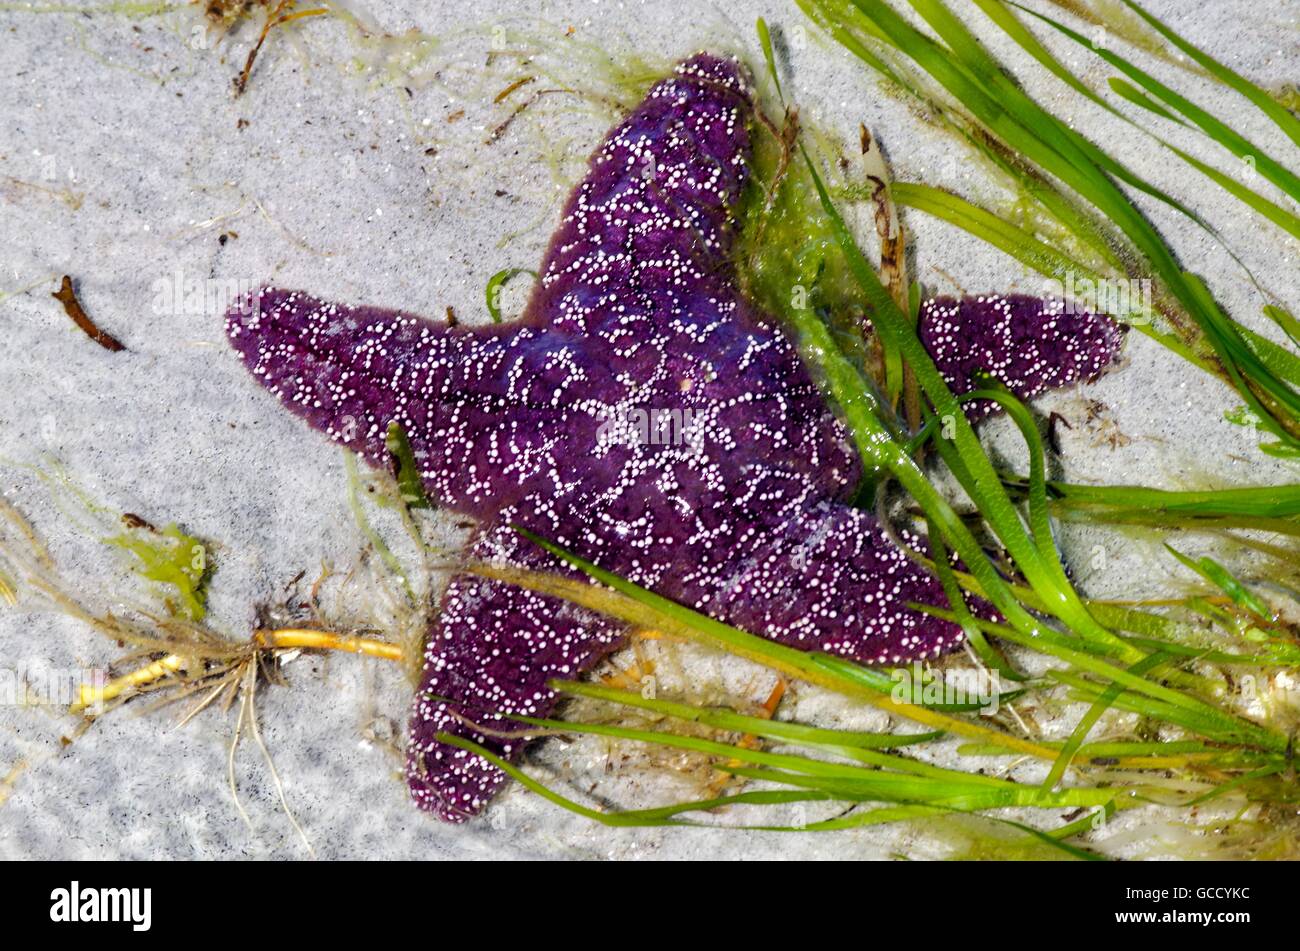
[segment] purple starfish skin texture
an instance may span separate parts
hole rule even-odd
[[[470,557],[530,569],[566,573],[569,569],[511,528],[518,524],[661,595],[783,644],[878,664],[934,656],[961,644],[957,627],[906,609],[906,601],[945,603],[941,588],[889,541],[874,517],[847,504],[863,472],[846,430],[829,410],[782,329],[739,297],[730,258],[735,209],[748,173],[750,96],[745,70],[734,61],[700,53],[679,65],[604,141],[568,202],[525,315],[512,325],[450,328],[404,312],[327,303],[300,292],[266,288],[227,317],[227,335],[254,377],[312,426],[381,467],[390,465],[383,437],[394,419],[406,431],[430,496],[443,507],[480,520]],[[625,630],[608,618],[500,581],[464,574],[452,577],[428,640],[422,684],[411,717],[407,777],[416,803],[451,822],[479,813],[506,776],[497,766],[437,739],[440,731],[465,736],[510,759],[522,745],[492,733],[519,729],[513,715],[546,716],[557,703],[549,678],[577,678],[620,643]],[[953,385],[969,390],[971,370],[988,366],[1022,395],[1092,375],[1112,359],[1119,339],[1103,318],[1045,316],[1041,301],[992,297],[927,305],[923,335]]]
[[[1003,382],[1024,400],[1073,382],[1093,379],[1115,360],[1122,342],[1122,329],[1108,318],[1086,313],[1072,313],[1062,300],[1047,301],[1022,295],[955,298],[943,297],[925,300],[918,323],[918,335],[952,390],[959,394],[979,387],[972,379],[983,369]],[[986,415],[996,409],[993,401],[981,401],[966,410],[973,415]]]

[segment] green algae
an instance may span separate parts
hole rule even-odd
[[[840,162],[844,150],[829,132],[788,113],[782,128],[765,121],[755,125],[751,177],[739,210],[741,226],[737,239],[736,259],[739,283],[746,297],[764,311],[784,318],[808,308],[820,315],[841,348],[862,364],[867,356],[862,320],[868,305],[850,270],[834,234],[821,213],[817,193],[806,167],[792,160],[792,146],[796,133],[812,146],[828,168],[842,171],[847,162]],[[867,185],[838,174],[831,178],[833,189],[852,200],[864,196]]]
[[[207,586],[212,570],[207,546],[198,539],[185,533],[174,522],[159,530],[137,521],[127,532],[105,539],[105,543],[123,549],[136,557],[135,572],[164,588],[164,603],[170,615],[200,622],[206,614]]]

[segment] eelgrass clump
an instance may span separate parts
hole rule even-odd
[[[934,34],[925,34],[887,4],[852,0],[799,0],[809,17],[871,68],[939,115],[944,123],[1015,180],[1037,204],[1071,234],[1073,247],[1062,250],[969,202],[919,184],[895,190],[896,200],[918,206],[976,234],[1048,277],[1067,275],[1095,283],[1099,266],[1103,277],[1154,281],[1158,321],[1143,313],[1133,326],[1232,386],[1272,441],[1260,445],[1265,452],[1291,459],[1300,453],[1300,358],[1223,313],[1199,275],[1183,270],[1160,235],[1118,186],[1135,188],[1209,229],[1182,202],[1141,178],[1025,94],[962,21],[939,0],[913,0],[911,5]],[[1123,72],[1129,79],[1112,85],[1128,101],[1200,130],[1294,200],[1300,200],[1300,178],[1220,120],[1135,65],[1051,19],[1033,14]],[[1046,69],[1139,130],[1149,134],[1150,121],[1135,123],[1099,97],[1052,56],[1015,15],[1016,5],[996,0],[980,0],[980,9]],[[1300,141],[1300,122],[1269,94],[1197,50],[1193,58],[1220,82],[1247,98],[1295,141]],[[1294,213],[1226,174],[1173,149],[1174,153],[1265,218],[1295,235],[1300,225]],[[1130,0],[1125,3],[1184,52],[1195,49]],[[1286,318],[1291,312],[1278,300],[1261,303]],[[1084,247],[1090,260],[1076,261]]]

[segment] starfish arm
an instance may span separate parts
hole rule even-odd
[[[865,663],[901,663],[958,648],[964,636],[958,627],[908,608],[908,602],[946,606],[942,587],[893,543],[870,514],[836,503],[791,504],[779,517],[765,518],[738,506],[713,505],[719,520],[711,528],[675,514],[667,496],[657,505],[631,511],[607,500],[577,498],[569,506],[550,498],[531,498],[505,514],[474,546],[474,558],[572,576],[574,571],[513,531],[518,522],[635,582],[724,622],[797,649],[826,652]],[[622,624],[558,599],[492,579],[462,574],[452,580],[427,644],[423,680],[411,718],[407,779],[416,804],[448,821],[462,821],[480,812],[505,779],[503,772],[480,757],[436,739],[443,732],[471,738],[506,759],[518,758],[527,741],[502,735],[526,729],[510,715],[549,717],[559,698],[546,682],[580,677],[622,642]],[[905,542],[922,549],[923,540],[905,533]]]
[[[961,646],[965,636],[958,626],[914,610],[908,602],[946,607],[948,602],[940,584],[928,571],[911,560],[871,514],[849,506],[825,501],[801,506],[755,531],[737,532],[727,560],[712,573],[707,586],[691,585],[698,607],[721,621],[797,649],[829,653],[865,664],[898,664],[946,653]],[[900,540],[914,550],[924,552],[927,544],[905,528]]]
[[[712,487],[675,484],[670,477],[567,503],[550,497],[507,514],[509,520],[638,585],[746,631],[799,649],[829,652],[864,663],[899,663],[943,653],[961,645],[962,633],[957,626],[911,609],[908,602],[945,606],[943,587],[886,533],[874,515],[827,498],[801,475],[754,466],[739,474],[718,473],[721,481]],[[904,528],[900,539],[914,550],[925,551],[925,542]]]
[[[732,519],[732,527],[706,533],[682,520],[660,525],[662,552],[654,544],[606,545],[592,541],[607,532],[625,540],[629,526],[612,517],[613,508],[581,499],[562,514],[553,500],[530,499],[505,514],[475,545],[474,557],[561,574],[573,574],[563,564],[518,535],[511,526],[517,520],[560,539],[561,543],[650,588],[725,622],[798,649],[824,651],[860,661],[897,663],[950,650],[962,642],[960,629],[907,608],[907,601],[944,605],[943,589],[887,539],[872,515],[841,505],[823,502],[794,508],[778,521]],[[423,682],[411,718],[407,778],[415,803],[448,821],[462,821],[482,811],[506,776],[479,756],[437,740],[440,732],[469,737],[506,759],[518,758],[527,741],[502,735],[525,729],[511,714],[549,717],[559,699],[547,681],[578,678],[621,643],[624,625],[562,601],[493,579],[463,574],[452,579],[427,642]],[[671,537],[677,527],[696,534],[685,546]],[[573,538],[564,537],[561,526],[588,525]]]
[[[545,718],[553,712],[559,697],[546,683],[552,679],[577,679],[620,643],[625,630],[621,624],[563,601],[496,580],[461,574],[451,580],[427,643],[422,684],[412,712],[407,751],[407,780],[415,804],[447,821],[461,822],[480,812],[506,778],[504,772],[481,757],[436,739],[441,732],[467,737],[507,759],[516,759],[528,741],[501,735],[523,731],[528,727],[509,718],[512,713]],[[557,572],[560,565],[536,548],[526,562]]]
[[[930,299],[922,307],[919,330],[920,338],[954,392],[963,393],[979,387],[974,378],[979,371],[988,371],[1022,399],[1031,399],[1045,391],[1096,378],[1118,357],[1123,337],[1120,326],[1104,315],[1068,312],[1065,302],[1019,295]],[[976,416],[992,411],[992,403],[974,409]]]
[[[559,467],[559,459],[591,443],[600,420],[601,395],[621,390],[611,379],[611,370],[578,343],[548,329],[525,324],[476,328],[445,326],[412,314],[379,308],[326,302],[299,291],[265,288],[232,309],[227,318],[227,335],[253,377],[310,425],[378,467],[390,466],[384,436],[393,421],[406,431],[429,494],[446,508],[485,519],[522,497]]]
[[[732,214],[748,175],[749,141],[747,128],[752,109],[746,72],[736,60],[699,53],[677,66],[672,76],[654,86],[640,105],[609,135],[591,159],[588,174],[572,193],[546,256],[528,313],[542,322],[598,337],[613,345],[636,338],[637,325],[669,314],[703,325],[727,307],[712,299],[729,284]]]
[[[669,415],[677,427],[708,440],[718,461],[733,469],[755,460],[806,476],[830,495],[852,488],[861,470],[842,427],[835,420],[784,334],[755,315],[727,287],[712,300],[733,308],[731,316],[700,328],[665,312],[627,341],[623,360],[590,345],[590,338],[529,324],[480,328],[448,327],[406,312],[325,302],[303,292],[266,288],[230,311],[226,323],[230,341],[255,379],[310,425],[380,468],[390,465],[384,439],[390,423],[397,422],[408,435],[428,493],[446,508],[486,520],[544,486],[553,491],[574,480],[594,485],[617,481],[630,459],[658,453],[658,445],[627,444],[628,426],[654,429],[658,416]]]

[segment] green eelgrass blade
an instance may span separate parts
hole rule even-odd
[[[1189,657],[1203,657],[1209,661],[1230,664],[1262,664],[1292,666],[1300,662],[1300,650],[1289,644],[1271,643],[1265,653],[1250,655],[1232,655],[1204,645],[1205,632],[1202,628],[1181,622],[1169,617],[1103,601],[1089,600],[1088,608],[1103,624],[1117,631],[1131,632],[1124,638],[1144,651],[1172,653]],[[1101,656],[1114,656],[1107,649],[1085,642],[1072,640],[1045,626],[1039,634],[1047,646],[1078,647]],[[1043,611],[1041,601],[1032,590],[1020,585],[1010,585],[1014,596],[1030,610]],[[964,588],[977,596],[983,596],[983,590],[975,576],[963,572],[958,574]],[[1002,636],[1006,626],[976,618],[976,623],[988,634]],[[951,613],[928,605],[910,604],[914,609],[950,620],[955,620]],[[1192,687],[1194,681],[1180,674],[1177,678]]]
[[[396,478],[401,498],[409,509],[430,509],[431,505],[425,493],[419,471],[407,436],[399,424],[395,421],[390,423],[385,439],[386,449],[396,463]]]
[[[1114,807],[1104,807],[1094,811],[1047,833],[1054,838],[1060,840],[1065,840],[1096,829],[1100,822],[1111,817],[1115,811]]]
[[[1254,379],[1268,384],[1266,389],[1289,408],[1296,395],[1296,391],[1280,381],[1245,343],[1234,322],[1229,320],[1223,313],[1200,277],[1189,272],[1182,272],[1183,283],[1206,321],[1204,325],[1209,332],[1209,338],[1217,349],[1221,348],[1227,356],[1221,355],[1221,362],[1238,392],[1265,425],[1281,437],[1286,445],[1300,449],[1300,442],[1290,436],[1284,429],[1269,425],[1273,418],[1243,377],[1243,370]]]
[[[1165,548],[1181,563],[1222,590],[1238,606],[1266,620],[1272,620],[1273,613],[1265,602],[1247,588],[1228,571],[1208,556],[1193,560],[1166,543]]]
[[[808,17],[848,50],[899,88],[906,91],[942,125],[963,138],[977,151],[1013,180],[1051,215],[1068,228],[1100,259],[1117,268],[1123,264],[1091,218],[1080,215],[1070,202],[1052,183],[1013,159],[1010,154],[999,149],[985,136],[970,128],[961,116],[937,105],[911,81],[869,49],[853,32],[838,22],[831,13],[826,0],[795,0]],[[888,44],[889,40],[874,23],[849,4],[849,0],[841,0],[839,14],[855,16],[855,26],[876,40]]]
[[[525,268],[506,268],[497,272],[490,277],[485,287],[485,298],[487,309],[494,323],[502,323],[502,313],[500,308],[499,297],[501,288],[514,277],[526,273],[536,278],[538,272]]]
[[[468,570],[515,584],[609,614],[632,625],[677,635],[713,646],[797,678],[864,701],[926,726],[1042,758],[1055,758],[1054,749],[936,709],[896,698],[890,680],[881,673],[839,658],[797,650],[735,628],[681,605],[608,572],[523,529],[518,529],[525,536],[600,584],[596,585],[548,574],[475,565]]]
[[[1264,197],[1254,190],[1242,184],[1232,177],[1197,159],[1188,153],[1159,138],[1161,143],[1198,171],[1213,181],[1230,194],[1293,236],[1300,237],[1300,218],[1286,208]]]
[[[1028,787],[995,777],[945,768],[900,756],[847,746],[855,758],[871,767],[839,763],[792,754],[778,753],[669,732],[637,729],[610,724],[582,723],[512,715],[512,719],[543,730],[601,736],[661,745],[725,760],[768,767],[801,777],[797,784],[826,790],[855,790],[875,798],[881,796],[894,800],[923,801],[936,798],[983,793],[995,798],[1004,797],[1012,805],[1031,805],[1037,800]]]
[[[1024,48],[1048,69],[1075,89],[1122,120],[1148,132],[1100,99],[1039,44],[1001,0],[976,0],[978,5]],[[1300,236],[1300,220],[1288,210],[1272,202],[1228,176],[1203,163],[1152,133],[1157,140],[1230,193],[1293,235]],[[1130,83],[1118,77],[1109,79],[1110,88],[1123,98],[1156,115],[1184,126],[1189,124],[1153,100]]]
[[[664,826],[699,827],[701,823],[676,819],[682,812],[705,811],[724,806],[751,804],[760,805],[783,804],[833,800],[839,798],[836,794],[818,789],[802,790],[759,790],[656,808],[612,813],[589,808],[557,793],[528,775],[516,766],[477,743],[454,734],[442,733],[438,740],[482,757],[546,800],[584,818],[615,827]],[[956,790],[932,790],[936,795],[944,793],[952,804],[939,806],[894,799],[894,790],[880,790],[883,801],[904,803],[835,819],[795,826],[743,825],[734,828],[789,832],[794,831],[819,832],[921,818],[963,809],[996,808],[1010,797],[961,793]],[[1048,801],[1045,808],[1056,808],[1058,804],[1075,805],[1080,796],[1067,791]],[[1097,802],[1095,791],[1089,791],[1087,807],[1107,809],[1115,794],[1106,792],[1107,802]],[[872,795],[864,787],[853,789],[850,801],[871,801],[862,797]],[[1020,798],[1036,800],[1033,791],[1027,790]],[[760,772],[782,777],[779,771],[765,770]],[[742,774],[742,767],[725,771]],[[1025,831],[1033,832],[1032,827],[1024,826]]]
[[[861,686],[902,699],[906,703],[945,713],[986,711],[994,699],[999,707],[1023,695],[1026,691],[1022,688],[1004,692],[987,701],[953,702],[933,701],[925,699],[924,685],[897,679],[898,667],[890,674],[824,653],[810,654],[812,667],[821,672],[829,674],[843,682]],[[954,617],[945,617],[955,622]]]
[[[1001,822],[1016,828],[1030,835],[1055,848],[1063,851],[1074,858],[1085,861],[1109,861],[1105,857],[1063,841],[1063,837],[1042,831],[1032,826],[1007,819],[997,819]],[[1090,828],[1094,819],[1090,816],[1085,820]]]
[[[1274,305],[1266,305],[1263,309],[1265,315],[1282,329],[1293,344],[1300,346],[1300,321],[1282,307]]]
[[[918,183],[895,182],[892,192],[896,204],[913,208],[949,222],[1001,249],[1037,272],[1063,282],[1070,276],[1096,278],[1091,269],[1036,238],[1028,232],[984,209],[938,188]]]
[[[857,57],[909,94],[941,124],[966,141],[1066,228],[1100,260],[1119,270],[1124,264],[1098,226],[1089,216],[1083,215],[1058,188],[1035,170],[1028,168],[1008,151],[1000,148],[986,135],[970,126],[964,117],[938,105],[912,82],[902,79],[897,69],[885,63],[849,30],[835,20],[829,11],[831,4],[823,0],[797,0],[798,5],[810,19]],[[851,0],[840,0],[838,14],[855,18],[854,25],[887,46],[891,41],[872,21],[851,5]]]
[[[1264,365],[1273,373],[1293,386],[1300,387],[1300,355],[1245,327],[1234,320],[1233,326]],[[1296,345],[1300,347],[1300,342],[1295,335],[1300,332],[1300,327],[1286,309],[1273,305],[1265,305],[1264,313],[1284,330]]]
[[[619,816],[625,825],[655,825],[662,821],[685,812],[706,812],[731,805],[785,805],[795,803],[817,803],[832,802],[832,797],[823,792],[773,789],[739,792],[731,795],[713,796],[709,799],[698,799],[646,809],[631,809],[621,812],[602,814]],[[771,831],[799,831],[798,826],[743,825],[732,828]],[[702,825],[701,822],[681,822],[681,825]]]
[[[1130,83],[1118,77],[1112,77],[1108,80],[1108,84],[1115,93],[1128,101],[1165,119],[1185,126],[1187,125],[1183,120],[1157,103]]]
[[[637,819],[653,821],[665,819],[687,812],[708,811],[722,807],[747,804],[760,805],[788,804],[815,801],[831,801],[832,796],[818,792],[787,790],[755,790],[701,800],[688,801],[660,807],[623,811],[616,814],[625,819]],[[775,830],[776,827],[744,826],[740,828],[759,828]]]
[[[448,733],[440,733],[435,738],[440,742],[462,749],[479,756],[499,768],[526,788],[550,802],[582,817],[610,826],[679,825],[693,824],[666,817],[658,817],[650,819],[630,818],[618,813],[607,813],[584,806],[557,793],[531,777],[512,763],[496,755],[485,747],[466,738]]]
[[[1029,412],[1021,402],[994,378],[985,375],[984,385],[989,388],[979,389],[963,394],[961,402],[988,400],[995,402],[1006,412],[1020,431],[1026,443],[1030,461],[1030,472],[1028,480],[1028,517],[1031,536],[1046,566],[1055,574],[1057,585],[1062,589],[1071,585],[1058,558],[1050,522],[1045,475],[1045,455],[1038,430]],[[963,627],[978,630],[978,626],[960,600],[954,602],[950,593],[949,602],[962,605],[956,612],[959,619],[964,614]],[[950,577],[952,571],[945,563],[942,567]],[[950,465],[956,462],[955,458],[947,456]]]
[[[824,14],[815,0],[794,0],[801,10],[812,20],[828,32],[835,40],[886,78],[900,88],[923,100],[924,96],[909,80],[873,52],[852,33]]]
[[[1020,7],[1084,47],[1092,49],[1095,54],[1125,74],[1146,90],[1176,110],[1200,128],[1205,134],[1240,158],[1252,160],[1259,173],[1300,202],[1300,178],[1222,122],[1158,80],[1153,76],[1118,55],[1091,43],[1084,37],[1054,19]]]
[[[953,809],[919,804],[879,807],[867,810],[854,811],[848,815],[792,827],[775,827],[763,826],[758,828],[770,831],[795,831],[820,832],[859,828],[895,822],[921,819],[953,813]]]
[[[949,556],[941,533],[931,520],[928,533],[931,549],[933,567],[953,611],[953,616],[966,635],[968,641],[978,657],[989,667],[995,670],[1002,676],[1013,681],[1024,681],[1026,677],[1014,670],[1002,655],[988,642],[966,603],[964,595],[948,560]]]
[[[1073,759],[1091,731],[1104,713],[1114,702],[1124,688],[1118,683],[1112,683],[1085,713],[1063,746],[1059,757],[1053,764],[1042,785],[1045,790],[1053,789],[1060,782]],[[1145,674],[1161,664],[1167,659],[1167,655],[1154,653],[1128,669],[1130,673],[1138,675]]]
[[[1039,653],[1049,656],[1080,650],[1091,656],[1099,658],[1114,657],[1115,651],[1061,633],[1044,626],[1035,645]],[[1170,684],[1202,696],[1215,694],[1216,682],[1169,665],[1161,671],[1161,676]],[[1158,638],[1127,636],[1121,639],[1138,650],[1139,655],[1149,652],[1165,652],[1180,657],[1207,658],[1210,651],[1169,645]],[[985,634],[1019,643],[1020,634],[1006,625],[976,617],[973,622]],[[916,602],[908,602],[910,608],[942,619],[955,622],[955,615],[949,610]],[[1099,616],[1105,616],[1107,605],[1094,601],[1089,603]],[[1169,620],[1152,615],[1141,614],[1145,619]],[[1283,666],[1288,662],[1285,657],[1278,657],[1277,662]],[[1233,662],[1242,659],[1234,656]]]
[[[1213,490],[1185,491],[1163,490],[1138,486],[1095,486],[1052,481],[1046,485],[1055,499],[1065,503],[1127,508],[1196,516],[1215,516],[1238,515],[1274,518],[1300,518],[1300,484],[1262,487],[1241,487]]]
[[[1248,529],[1300,537],[1300,485],[1180,492],[1133,486],[1090,486],[1052,482],[1048,484],[1050,509],[1060,518],[1076,521],[1094,521],[1115,524],[1149,525],[1174,529],[1199,530]],[[1023,477],[1004,475],[1004,483],[1016,492],[1028,485]]]
[[[1271,764],[1237,777],[1218,786],[1214,789],[1183,804],[1187,807],[1197,806],[1224,795],[1234,789],[1256,780],[1281,773],[1288,767],[1283,764]]]
[[[907,777],[908,782],[880,782],[888,774],[877,771],[871,776],[862,778],[810,774],[727,764],[717,767],[722,772],[751,779],[828,793],[835,798],[850,801],[922,802],[963,812],[1016,807],[1033,808],[1096,807],[1113,802],[1118,794],[1115,790],[1092,788],[1072,788],[1049,792],[1037,787],[1013,783],[998,789],[964,786],[959,782],[930,781]]]
[[[1014,785],[1009,781],[937,767],[918,761],[882,753],[875,754],[880,760],[888,762],[891,771],[823,760],[794,754],[778,753],[697,737],[662,731],[637,729],[613,724],[583,723],[512,715],[512,719],[541,730],[602,736],[639,742],[653,743],[726,760],[732,760],[785,770],[804,775],[875,784],[898,785],[909,790],[920,788],[926,780],[937,779],[970,787],[994,787],[999,789]],[[872,754],[870,750],[847,747],[860,755]]]
[[[1135,636],[1126,639],[1145,650],[1156,652],[1163,650],[1168,653],[1221,665],[1300,667],[1300,649],[1296,645],[1284,642],[1275,642],[1263,646],[1262,652],[1245,654],[1180,644],[1172,644],[1162,640]]]
[[[1293,520],[1261,519],[1246,517],[1187,517],[1135,510],[1096,508],[1081,506],[1062,507],[1054,501],[1051,505],[1058,519],[1075,522],[1087,522],[1193,531],[1222,532],[1233,530],[1248,530],[1300,537],[1300,523]],[[1260,445],[1261,452],[1276,452],[1276,442]],[[1236,538],[1244,544],[1259,544],[1254,539]],[[1280,455],[1289,456],[1289,452],[1282,450]]]
[[[978,5],[1039,62],[1077,91],[1125,122],[1132,122],[1097,96],[1043,47],[1000,0],[974,0]],[[1286,209],[1274,203],[1156,136],[1157,140],[1232,194],[1292,234],[1300,237],[1300,220]],[[1184,126],[1188,124],[1121,77],[1111,77],[1108,82],[1114,92],[1130,102],[1161,117]]]
[[[1242,184],[1235,178],[1203,162],[1161,137],[1151,133],[1156,140],[1202,174],[1209,178],[1224,190],[1293,236],[1300,237],[1300,218],[1286,208],[1266,198],[1256,191]],[[1116,77],[1109,80],[1112,89],[1130,101],[1162,117],[1186,126],[1187,124],[1161,107],[1134,87]],[[1242,263],[1233,253],[1234,259]]]
[[[1037,637],[1027,637],[1014,627],[980,620],[981,627],[997,636],[1066,662],[1079,669],[1122,685],[1127,691],[1160,704],[1165,709],[1178,712],[1180,724],[1208,738],[1242,743],[1275,752],[1286,748],[1287,738],[1280,733],[1231,714],[1198,698],[1144,678],[1114,665],[1102,657],[1086,652],[1084,643],[1072,640],[1049,629],[1043,629]],[[951,620],[951,613],[931,606],[912,603],[913,609]],[[1048,670],[1048,675],[1060,680],[1061,670]],[[1148,655],[1138,651],[1139,661]]]
[[[1016,189],[1033,199],[1080,244],[1080,249],[1089,252],[1098,263],[1120,273],[1124,271],[1126,260],[1116,248],[1112,240],[1094,218],[1043,173],[1006,149],[995,147],[996,140],[986,135],[976,135],[966,130],[960,130],[965,139],[1012,182]]]
[[[613,827],[678,826],[699,826],[704,824],[675,818],[679,813],[709,810],[725,806],[749,804],[766,805],[830,800],[834,797],[815,791],[768,790],[747,792],[655,808],[611,813],[589,808],[563,796],[533,778],[513,764],[472,740],[449,733],[437,735],[439,741],[476,754],[501,769],[526,788],[561,808],[580,816]]]
[[[1076,77],[1049,51],[1039,41],[1000,0],[974,0],[976,5],[1020,46],[1042,65],[1077,92],[1096,104],[1113,112],[1110,106]]]
[[[1080,153],[1090,164],[1168,205],[1209,230],[1204,221],[1186,206],[1155,186],[1134,174],[1103,151],[1043,110],[1012,82],[964,24],[937,0],[908,0],[912,5],[949,46],[947,51],[911,27],[883,3],[873,3],[867,10],[867,0],[852,0],[897,44],[902,45],[914,58],[919,51],[925,58],[925,69],[947,86],[944,76],[977,97],[972,101],[982,108],[975,113],[981,121],[998,120],[1003,116],[1040,134],[1046,133],[1045,141],[1065,158],[1071,151]],[[945,53],[955,54],[955,61],[945,62]],[[899,36],[906,35],[905,45],[900,43]],[[942,76],[932,70],[939,65]],[[973,102],[962,99],[969,108]]]
[[[824,831],[857,828],[889,822],[930,818],[953,813],[952,809],[923,805],[880,807],[870,810],[853,812],[845,816],[810,824],[795,831]],[[1031,826],[995,816],[981,816],[987,820],[1012,827],[1042,841],[1052,848],[1063,852],[1072,858],[1094,861],[1107,861],[1104,857],[1062,841],[1060,837],[1046,833]],[[1114,811],[1114,806],[1104,806],[1093,809],[1093,815],[1099,813],[1108,814]],[[1090,815],[1088,822],[1094,822]]]
[[[1157,31],[1216,78],[1248,99],[1270,118],[1296,145],[1300,145],[1300,120],[1265,91],[1183,38],[1133,0],[1123,1]]]
[[[1195,741],[1159,741],[1150,743],[1136,742],[1121,742],[1084,744],[1076,754],[1074,760],[1098,768],[1147,769],[1167,769],[1204,765],[1227,769],[1241,769],[1259,762],[1277,758],[1271,754],[1254,752],[1243,754],[1237,750],[1214,747]],[[956,751],[961,755],[990,757],[1014,755],[1003,750],[978,744],[960,744]],[[1093,702],[1102,694],[1093,683],[1090,690],[1079,690],[1082,702]],[[1056,744],[1058,754],[1063,744]]]
[[[1125,690],[1113,701],[1115,706],[1178,726],[1215,742],[1238,746],[1256,747],[1255,751],[1240,751],[1257,755],[1284,754],[1289,740],[1280,734],[1203,704],[1193,707],[1170,703],[1153,695],[1154,691],[1130,688],[1134,682],[1148,686],[1150,682],[1126,673],[1121,677],[1111,678],[1109,674],[1101,673],[1110,680],[1122,680]],[[1075,689],[1092,702],[1101,696],[1106,687],[1066,670],[1053,669],[1047,675]]]
[[[756,29],[765,61],[778,96],[784,102],[784,97],[774,54],[772,41],[768,26],[763,18],[759,17],[756,21]]]
[[[575,681],[551,681],[549,686],[559,692],[647,710],[680,720],[699,723],[730,731],[750,734],[768,739],[833,751],[888,749],[928,742],[944,735],[939,731],[919,734],[894,734],[868,733],[819,728],[807,725],[744,715],[725,708],[700,706],[644,697],[639,693]]]
[[[886,699],[870,687],[859,688],[851,679],[836,675],[836,668],[820,658],[757,638],[685,608],[599,568],[530,533],[524,532],[527,537],[599,581],[662,613],[666,619],[684,619],[690,630],[700,632],[731,650],[813,682],[884,704]],[[1123,684],[1126,690],[1179,715],[1179,724],[1207,736],[1276,750],[1286,746],[1286,738],[1249,721],[1241,720],[1192,697],[1146,680],[1066,645],[1060,636],[1051,637],[1046,629],[1027,636],[1010,627],[1000,626],[999,636],[1048,653],[1089,672]],[[1027,747],[1040,756],[1042,748],[933,711],[899,703],[890,698],[890,706],[918,722],[934,725],[964,736],[980,735],[999,745]],[[1147,656],[1139,651],[1132,651],[1140,659]]]
[[[1028,499],[1028,518],[1031,536],[1047,566],[1058,569],[1057,583],[1063,587],[1069,584],[1057,552],[1051,529],[1045,475],[1045,455],[1038,430],[1027,408],[1012,394],[995,379],[986,375],[983,388],[963,394],[962,401],[986,399],[997,403],[1019,429],[1026,443],[1029,456]]]
[[[1135,741],[1131,742],[1103,742],[1085,743],[1078,751],[1079,756],[1090,759],[1101,758],[1115,758],[1123,756],[1162,755],[1170,755],[1184,753],[1192,753],[1213,752],[1212,748],[1199,741]]]
[[[759,790],[648,809],[617,812],[605,812],[587,807],[555,792],[511,763],[471,740],[452,734],[438,734],[438,740],[482,757],[508,774],[526,788],[565,810],[607,826],[618,827],[669,826],[700,827],[703,823],[676,819],[683,812],[706,811],[724,806],[785,804],[835,800],[837,795],[819,790]],[[964,805],[980,808],[979,797],[968,795],[964,797],[952,797],[957,803],[951,806],[936,806],[923,803],[908,803],[880,808],[844,817],[796,826],[740,825],[732,828],[785,832],[818,832],[924,818],[954,811]],[[1088,802],[1091,807],[1107,810],[1114,808],[1112,804]],[[850,801],[864,801],[859,791]],[[997,808],[996,803],[982,808]],[[1025,831],[1036,831],[1025,825]]]
[[[1147,717],[1165,724],[1182,728],[1218,742],[1237,744],[1243,742],[1239,735],[1224,733],[1217,724],[1190,712],[1133,692],[1122,690],[1109,701],[1115,707]],[[1066,670],[1053,670],[1048,672],[1048,676],[1072,688],[1074,692],[1072,699],[1094,704],[1105,692],[1108,685],[1101,684]]]
[[[1242,184],[1232,177],[1198,160],[1194,157],[1169,143],[1162,143],[1190,165],[1209,178],[1226,191],[1293,236],[1300,237],[1300,218],[1284,207],[1265,198],[1257,192]]]

